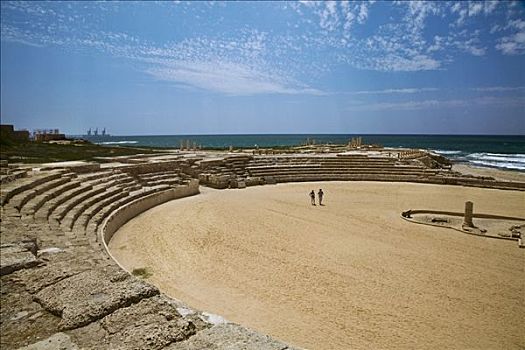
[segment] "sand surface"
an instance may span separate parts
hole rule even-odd
[[[506,170],[496,169],[483,167],[477,167],[465,164],[453,164],[452,170],[460,172],[464,174],[479,176],[485,176],[492,177],[497,180],[510,181],[525,182],[525,172]]]
[[[416,184],[360,182],[328,182],[287,184],[221,191],[203,188],[200,195],[169,202],[145,212],[122,227],[110,243],[111,252],[127,270],[145,266],[152,274],[149,280],[170,296],[184,301],[192,307],[221,315],[228,319],[295,345],[312,349],[522,349],[525,345],[525,249],[519,249],[516,242],[484,238],[462,234],[453,230],[410,223],[399,218],[401,210],[422,209],[462,211],[466,200],[474,201],[474,212],[519,216],[525,216],[525,192]],[[308,193],[323,187],[326,206],[311,206]]]

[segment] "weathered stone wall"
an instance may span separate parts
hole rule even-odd
[[[153,172],[168,171],[180,170],[182,165],[186,163],[182,160],[174,160],[176,161],[171,161],[148,163],[144,163],[122,167],[119,169],[130,174],[135,175]]]

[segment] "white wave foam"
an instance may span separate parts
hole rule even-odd
[[[491,167],[504,168],[518,170],[525,171],[525,163],[516,163],[502,162],[494,161],[476,160],[472,160],[468,162],[476,165],[487,166]]]
[[[474,153],[469,155],[466,157],[478,160],[482,160],[500,162],[523,163],[525,164],[525,154],[507,154],[487,153]]]
[[[99,144],[105,145],[116,144],[135,144],[139,142],[137,141],[126,140],[122,141],[109,141],[96,143]]]
[[[458,154],[462,153],[462,151],[456,150],[432,150],[435,152],[439,154],[443,154],[448,155]]]

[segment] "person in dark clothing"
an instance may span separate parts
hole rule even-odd
[[[311,200],[311,204],[313,205],[317,205],[315,203],[315,194],[314,190],[312,190],[309,195],[310,195]]]
[[[323,205],[322,202],[324,193],[322,189],[319,189],[318,194],[319,201],[319,205],[323,206],[321,205]]]

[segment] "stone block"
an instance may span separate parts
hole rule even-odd
[[[96,270],[82,272],[73,276],[64,279],[54,284],[44,288],[35,295],[35,301],[42,305],[46,310],[62,318],[60,325],[62,329],[71,329],[80,327],[97,320],[113,312],[118,309],[138,302],[143,299],[159,294],[157,288],[135,278],[124,272],[118,272],[110,273]]]
[[[111,348],[140,349],[160,349],[174,342],[179,342],[187,339],[196,333],[196,326],[192,322],[185,319],[178,313],[175,306],[170,303],[169,299],[164,296],[156,296],[152,298],[144,299],[138,303],[125,308],[122,308],[103,318],[100,322],[101,326],[108,332],[108,338],[105,342]]]
[[[224,350],[228,349],[249,350],[282,350],[286,349],[293,350],[292,348],[281,342],[273,339],[266,335],[260,334],[235,324],[219,324],[202,331],[185,341],[179,343],[175,343],[165,348],[171,350],[200,350],[204,349],[211,350]]]
[[[275,178],[272,176],[267,176],[263,178],[265,179],[264,180],[265,184],[275,184],[277,183]]]
[[[29,268],[37,266],[40,262],[33,253],[32,251],[36,249],[36,240],[34,244],[30,242],[24,242],[8,244],[2,244],[0,247],[0,276],[12,273],[18,270]]]
[[[80,348],[76,344],[72,342],[70,336],[64,333],[60,332],[55,334],[48,338],[38,342],[18,349],[19,350],[61,350],[65,349],[72,350],[76,350]]]

